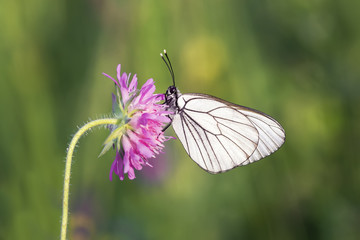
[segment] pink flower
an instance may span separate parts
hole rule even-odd
[[[114,81],[117,87],[117,95],[112,94],[113,104],[113,114],[118,120],[118,124],[109,126],[111,132],[109,136],[105,141],[103,150],[100,155],[101,155],[114,146],[116,150],[116,156],[110,171],[110,181],[114,172],[119,176],[120,180],[124,180],[124,175],[127,174],[129,179],[135,179],[135,170],[140,170],[146,165],[151,167],[148,159],[153,157],[160,152],[164,146],[162,143],[170,138],[163,136],[163,129],[170,120],[167,116],[170,112],[166,111],[166,106],[158,103],[159,101],[164,100],[164,94],[154,94],[155,88],[153,79],[148,79],[146,83],[142,86],[140,90],[137,89],[137,78],[135,74],[130,82],[130,75],[120,73],[121,65],[119,64],[117,68],[117,80],[106,74],[102,73],[107,77]]]

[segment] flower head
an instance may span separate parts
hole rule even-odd
[[[118,124],[109,126],[111,133],[105,141],[104,148],[100,154],[101,155],[114,146],[116,152],[116,156],[110,171],[110,181],[114,172],[119,176],[120,180],[124,180],[124,175],[128,174],[129,179],[135,179],[135,170],[141,170],[144,165],[151,166],[147,159],[154,157],[164,148],[163,142],[168,139],[163,134],[163,127],[171,120],[166,116],[170,113],[166,109],[165,105],[158,104],[159,101],[164,100],[164,94],[154,94],[155,88],[153,79],[148,79],[146,83],[142,86],[140,90],[137,89],[137,78],[135,74],[130,82],[130,74],[120,73],[121,65],[117,66],[117,80],[104,73],[103,74],[115,82],[117,94],[112,96],[113,104],[113,114],[118,120]]]

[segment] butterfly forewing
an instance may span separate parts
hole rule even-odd
[[[201,167],[205,170],[212,173],[217,173],[226,171],[238,166],[254,162],[270,154],[275,151],[283,144],[285,137],[284,130],[278,122],[267,115],[258,111],[228,102],[218,98],[203,94],[184,94],[178,97],[177,102],[178,112],[173,116],[172,125],[176,133],[189,156]]]

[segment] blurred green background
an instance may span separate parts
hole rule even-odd
[[[360,85],[360,1],[317,0],[313,1],[293,0],[258,1],[254,0],[147,1],[53,0],[12,1],[0,0],[0,110],[1,114],[0,135],[0,239],[59,239],[64,161],[67,146],[76,129],[90,119],[95,119],[110,113],[113,82],[101,75],[103,71],[114,76],[117,64],[122,63],[122,71],[137,73],[141,85],[150,77],[155,79],[158,93],[164,92],[171,83],[170,75],[158,54],[166,47],[175,71],[178,88],[183,92],[197,92],[206,93],[268,113],[284,125],[288,139],[279,151],[262,161],[218,175],[211,175],[200,169],[186,154],[178,140],[167,142],[165,152],[152,162],[155,168],[136,173],[136,180],[109,180],[109,170],[115,154],[111,151],[101,158],[97,158],[108,132],[103,128],[94,130],[81,139],[74,159],[71,182],[69,239],[356,239],[360,234],[360,161],[358,152],[360,129],[359,95]],[[169,129],[166,134],[175,136],[173,130]]]

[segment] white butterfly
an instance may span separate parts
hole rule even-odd
[[[278,150],[285,140],[285,132],[281,125],[274,119],[266,114],[253,109],[231,103],[209,95],[194,93],[181,94],[179,90],[175,87],[174,73],[165,49],[164,54],[160,54],[167,66],[171,74],[173,81],[173,85],[168,88],[165,95],[165,103],[174,114],[169,116],[172,120],[171,124],[175,132],[188,154],[200,167],[209,172],[214,174],[224,172],[236,167],[246,165],[259,160]]]

